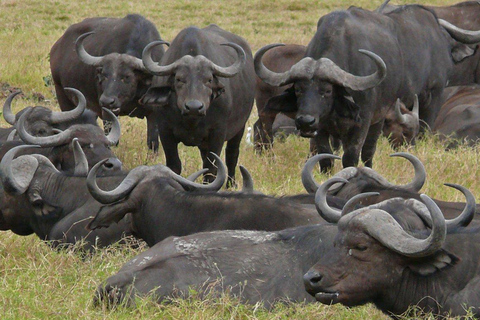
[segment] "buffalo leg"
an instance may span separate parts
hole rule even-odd
[[[319,154],[324,153],[332,154],[332,149],[330,143],[330,134],[323,130],[318,130],[315,137],[310,139],[310,151],[311,155]],[[321,171],[325,173],[330,171],[333,166],[333,159],[327,159],[320,161],[320,165]]]
[[[361,157],[364,164],[368,167],[372,168],[373,157],[376,150],[377,141],[379,137],[382,132],[383,125],[383,121],[377,123],[370,126],[368,133],[362,148]]]
[[[160,138],[165,155],[166,161],[166,165],[173,171],[178,174],[181,174],[182,166],[179,156],[178,151],[178,143],[173,136],[172,132],[168,130],[160,130]]]
[[[235,170],[237,165],[239,154],[239,148],[244,131],[245,127],[243,127],[234,137],[227,142],[225,160],[226,158],[226,165],[228,169],[228,173],[227,188],[233,187],[235,183]]]
[[[342,135],[342,141],[344,152],[342,159],[342,164],[344,168],[350,167],[354,167],[358,166],[360,156],[360,152],[365,142],[369,127],[370,119],[365,119],[362,126],[355,125],[350,127],[350,129]]]
[[[440,88],[432,89],[429,94],[430,94],[430,98],[425,100],[428,101],[420,105],[420,112],[419,116],[422,121],[420,121],[421,126],[420,131],[424,132],[432,129],[438,114],[444,102],[443,91],[443,87]]]
[[[154,112],[153,112],[146,117],[147,123],[147,144],[149,149],[154,151],[155,153],[158,152],[159,145],[159,141],[158,136],[159,134],[157,122],[157,118]]]

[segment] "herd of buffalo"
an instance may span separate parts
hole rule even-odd
[[[215,25],[185,28],[170,42],[162,40],[154,24],[136,13],[122,18],[89,18],[70,26],[50,50],[50,67],[61,113],[37,105],[14,114],[11,107],[20,92],[13,92],[4,102],[3,115],[10,128],[0,128],[0,228],[21,235],[35,234],[57,250],[80,244],[86,252],[118,242],[130,235],[143,240],[151,247],[128,262],[99,286],[94,296],[95,303],[135,305],[135,297],[150,295],[159,301],[175,297],[187,297],[193,287],[201,296],[228,292],[246,303],[309,302],[355,306],[370,302],[389,315],[400,315],[414,305],[437,316],[480,315],[480,228],[474,195],[462,185],[447,184],[464,194],[464,203],[444,202],[419,193],[427,176],[421,161],[408,152],[392,154],[411,162],[416,176],[407,185],[394,185],[371,168],[378,138],[385,134],[394,148],[415,142],[416,136],[428,130],[438,133],[451,149],[464,140],[473,145],[480,137],[480,26],[480,3],[474,0],[447,7],[412,5],[395,6],[386,2],[374,11],[354,7],[329,13],[319,19],[316,32],[307,47],[295,44],[269,44],[253,54],[246,40]],[[259,118],[254,127],[255,148],[259,152],[271,146],[277,134],[297,134],[310,138],[311,158],[305,163],[301,176],[306,193],[275,198],[255,190],[249,172],[240,165],[243,182],[242,191],[219,191],[224,186],[233,187],[241,141],[255,101]],[[155,152],[162,146],[166,159],[166,165],[138,166],[126,172],[110,147],[120,143],[120,126],[117,116],[147,118],[147,146]],[[181,176],[182,167],[177,144],[199,147],[204,168],[187,178]],[[339,158],[345,168],[322,183],[315,181],[313,172],[317,166],[328,172]],[[219,156],[226,140],[225,165]],[[96,122],[99,116],[104,122],[103,130]],[[343,157],[332,155],[342,147]],[[357,168],[360,158],[366,166]],[[203,175],[203,182],[194,181]]]

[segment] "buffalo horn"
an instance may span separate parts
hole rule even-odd
[[[6,122],[13,126],[14,124],[15,126],[16,119],[15,114],[12,113],[11,108],[11,103],[15,96],[16,96],[22,92],[20,90],[9,95],[6,100],[3,107],[3,116]]]
[[[190,175],[185,179],[187,179],[193,182],[197,179],[202,175],[207,172],[208,172],[208,169],[206,168],[204,168]]]
[[[243,48],[239,45],[231,42],[227,43],[221,44],[223,46],[228,46],[234,49],[237,53],[237,59],[234,64],[228,67],[223,67],[219,66],[212,62],[211,61],[211,65],[213,70],[213,74],[219,77],[230,78],[236,75],[244,66],[246,62],[246,56]]]
[[[51,117],[50,115],[50,120],[52,124],[56,124],[74,120],[75,119],[81,116],[84,111],[86,107],[86,100],[83,94],[79,90],[72,88],[67,87],[63,90],[74,93],[78,100],[78,104],[74,109],[70,111],[56,112],[52,112]]]
[[[13,129],[9,134],[6,141],[9,142],[7,141],[12,141],[14,140],[17,133],[17,130],[15,129]]]
[[[119,141],[121,134],[121,130],[120,123],[117,117],[110,110],[106,108],[102,108],[104,116],[105,114],[106,116],[104,120],[111,121],[112,123],[112,127],[110,132],[106,137],[109,142],[110,145],[113,146],[117,145]]]
[[[327,191],[333,184],[338,183],[348,183],[348,181],[342,178],[334,177],[329,179],[319,186],[315,194],[315,204],[317,211],[323,219],[330,223],[337,223],[340,218],[341,218],[342,214],[341,210],[330,207],[327,202]]]
[[[403,113],[402,115],[401,108],[401,102],[399,98],[398,98],[395,105],[395,112],[396,118],[399,124],[404,124],[407,122],[407,118]]]
[[[414,102],[412,110],[412,113],[416,118],[418,122],[419,116],[419,103],[418,96],[416,93],[414,97]]]
[[[353,211],[356,209],[357,204],[359,204],[361,200],[367,198],[371,196],[377,196],[380,194],[377,192],[368,192],[364,193],[361,193],[354,196],[347,201],[342,209],[341,214],[341,216],[344,216]]]
[[[89,32],[81,35],[77,38],[75,45],[77,54],[80,60],[85,64],[97,67],[101,65],[103,58],[104,57],[96,57],[92,56],[88,53],[86,51],[83,44],[84,39],[89,36],[95,33],[96,32]]]
[[[356,91],[360,91],[372,88],[376,86],[382,82],[386,76],[387,70],[385,63],[379,56],[372,52],[366,50],[360,49],[359,52],[367,56],[375,62],[377,69],[373,74],[366,76],[356,76],[343,70],[331,60],[327,58],[321,58],[316,63],[316,70],[315,75],[318,77],[341,86],[349,88]]]
[[[74,156],[75,164],[74,175],[77,176],[87,176],[88,174],[88,161],[86,157],[82,148],[81,147],[79,141],[78,143],[78,138],[74,138],[72,141],[72,145]]]
[[[460,185],[454,184],[448,184],[448,183],[444,185],[457,189],[462,192],[466,198],[466,202],[465,207],[460,215],[453,219],[446,220],[447,228],[447,232],[451,231],[459,227],[464,227],[468,226],[473,219],[476,211],[476,203],[474,195],[466,188]]]
[[[371,236],[388,248],[402,255],[410,257],[424,257],[432,254],[441,248],[446,237],[446,227],[445,220],[441,211],[433,200],[424,194],[421,194],[421,199],[425,204],[431,214],[432,222],[432,230],[429,236],[425,239],[420,239],[416,238],[404,231],[402,227],[398,224],[390,214],[382,210],[372,210],[358,218],[365,229]]]
[[[415,172],[414,179],[409,183],[404,185],[396,186],[398,187],[416,192],[418,192],[423,186],[425,182],[426,178],[426,173],[425,168],[422,162],[416,157],[411,154],[403,152],[393,154],[389,156],[394,157],[402,157],[408,160],[413,165]]]
[[[26,143],[30,144],[39,145],[43,147],[53,147],[63,145],[69,143],[71,140],[70,134],[70,130],[68,129],[58,134],[51,136],[45,137],[41,137],[33,136],[26,131],[25,126],[25,121],[32,110],[32,108],[23,113],[20,117],[17,124],[17,132],[21,139]]]
[[[308,193],[314,193],[318,190],[319,185],[315,180],[313,176],[313,169],[316,164],[322,160],[327,159],[341,159],[341,157],[331,154],[317,154],[317,155],[310,157],[306,162],[302,170],[301,177],[302,183],[304,187]]]
[[[254,188],[254,184],[253,179],[250,173],[244,166],[240,165],[239,168],[243,179],[243,183],[242,192],[248,194],[255,193]]]
[[[269,85],[279,87],[287,84],[291,82],[290,75],[290,70],[282,73],[277,73],[270,70],[265,67],[262,61],[263,55],[269,50],[275,47],[282,46],[286,45],[279,43],[275,44],[271,44],[263,47],[259,49],[256,53],[254,57],[254,65],[255,71],[259,78]]]
[[[466,44],[474,44],[480,42],[480,31],[473,31],[461,29],[445,20],[441,19],[438,19],[439,24],[445,28],[452,37],[456,40]]]
[[[169,65],[165,66],[160,66],[157,62],[153,61],[152,57],[152,53],[153,47],[163,44],[169,46],[170,44],[165,41],[155,41],[148,44],[144,49],[142,55],[142,60],[145,67],[149,72],[155,75],[160,76],[164,76],[169,75],[173,73],[177,65],[177,61]]]

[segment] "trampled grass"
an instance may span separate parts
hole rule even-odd
[[[57,109],[51,86],[46,88],[44,78],[50,76],[48,54],[51,47],[68,26],[87,17],[100,16],[121,17],[128,13],[140,13],[154,22],[165,40],[171,41],[180,30],[189,25],[205,26],[214,23],[247,39],[254,51],[266,44],[278,42],[307,44],[314,33],[318,17],[333,10],[346,8],[353,4],[371,9],[381,5],[380,1],[370,2],[291,0],[269,1],[252,0],[210,1],[116,1],[0,0],[0,83],[22,88],[26,98],[14,100],[14,111],[29,105],[44,105]],[[244,306],[228,296],[217,299],[200,300],[196,299],[180,300],[167,304],[158,305],[147,299],[139,300],[136,308],[119,308],[114,310],[93,307],[92,298],[96,287],[144,248],[132,249],[120,246],[99,250],[90,257],[83,257],[74,251],[55,252],[35,236],[21,237],[8,232],[0,232],[0,307],[2,319],[99,319],[104,318],[127,319],[320,319],[388,319],[381,312],[370,306],[348,309],[341,306],[325,306],[318,304],[279,305],[270,312],[259,306]],[[418,156],[424,163],[429,177],[423,191],[432,197],[453,201],[464,201],[459,192],[443,186],[445,182],[457,183],[466,186],[476,195],[480,195],[480,183],[476,175],[479,170],[478,148],[462,147],[447,152],[435,137],[428,136],[413,148],[403,148]],[[260,156],[246,143],[242,143],[239,163],[247,167],[255,180],[256,188],[268,194],[284,195],[303,192],[299,174],[308,153],[308,140],[289,136],[284,143],[277,143],[273,149]],[[128,169],[145,164],[164,163],[164,156],[162,150],[156,155],[146,149],[146,126],[143,120],[122,118],[122,139],[115,151]],[[373,167],[388,179],[398,184],[407,183],[413,174],[413,170],[405,160],[388,157],[393,151],[383,137],[379,143]],[[195,171],[201,167],[199,152],[193,148],[182,147],[180,152],[186,175]],[[34,93],[40,93],[48,100],[41,102],[33,101]],[[455,1],[432,1],[428,4],[451,4]],[[317,181],[323,181],[328,177],[317,172]],[[256,119],[255,111],[249,121],[250,127]],[[340,163],[336,163],[335,172],[340,171]],[[0,104],[6,97],[0,95]]]

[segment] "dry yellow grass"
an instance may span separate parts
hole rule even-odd
[[[266,44],[278,42],[307,44],[314,33],[318,17],[333,10],[346,8],[352,5],[373,9],[380,5],[381,1],[369,2],[291,0],[269,1],[262,0],[200,1],[116,1],[0,0],[0,82],[22,88],[28,98],[15,100],[14,110],[36,104],[31,98],[34,92],[41,93],[49,100],[39,103],[57,109],[51,87],[46,87],[43,79],[49,75],[48,53],[51,47],[68,26],[87,17],[98,16],[122,17],[128,13],[140,13],[154,22],[165,40],[172,40],[181,29],[190,25],[204,26],[214,23],[247,39],[254,51]],[[140,301],[138,308],[113,310],[92,307],[91,299],[97,285],[120,268],[122,264],[139,252],[117,246],[99,251],[85,261],[75,252],[54,252],[34,236],[20,237],[8,232],[0,232],[0,307],[3,319],[97,319],[101,318],[136,319],[160,318],[175,319],[381,319],[388,318],[371,306],[349,309],[339,306],[328,307],[319,304],[286,306],[280,305],[271,312],[255,307],[240,305],[230,298],[202,301],[197,300],[179,301],[169,305],[157,305],[147,300]],[[441,185],[446,182],[457,183],[470,188],[475,195],[480,195],[480,184],[476,175],[479,168],[478,148],[464,147],[446,153],[434,137],[428,137],[409,150],[423,160],[429,177],[423,191],[432,197],[459,202],[463,198],[455,191]],[[285,143],[277,143],[273,150],[261,156],[256,155],[246,143],[242,143],[239,163],[244,165],[251,171],[257,188],[265,193],[281,195],[303,192],[299,176],[300,169],[308,155],[308,140],[290,136]],[[146,150],[146,123],[137,119],[121,118],[123,137],[115,151],[128,169],[143,164],[164,163],[163,152],[156,155]],[[380,139],[373,167],[393,182],[406,183],[414,172],[404,160],[388,157],[393,152],[385,139]],[[182,147],[180,151],[186,174],[198,170],[201,165],[197,149]],[[445,5],[455,2],[450,0],[445,2],[432,1],[427,4]],[[249,126],[256,120],[256,114],[252,113]],[[322,182],[326,177],[318,173],[317,179]],[[338,162],[334,172],[341,168]]]

